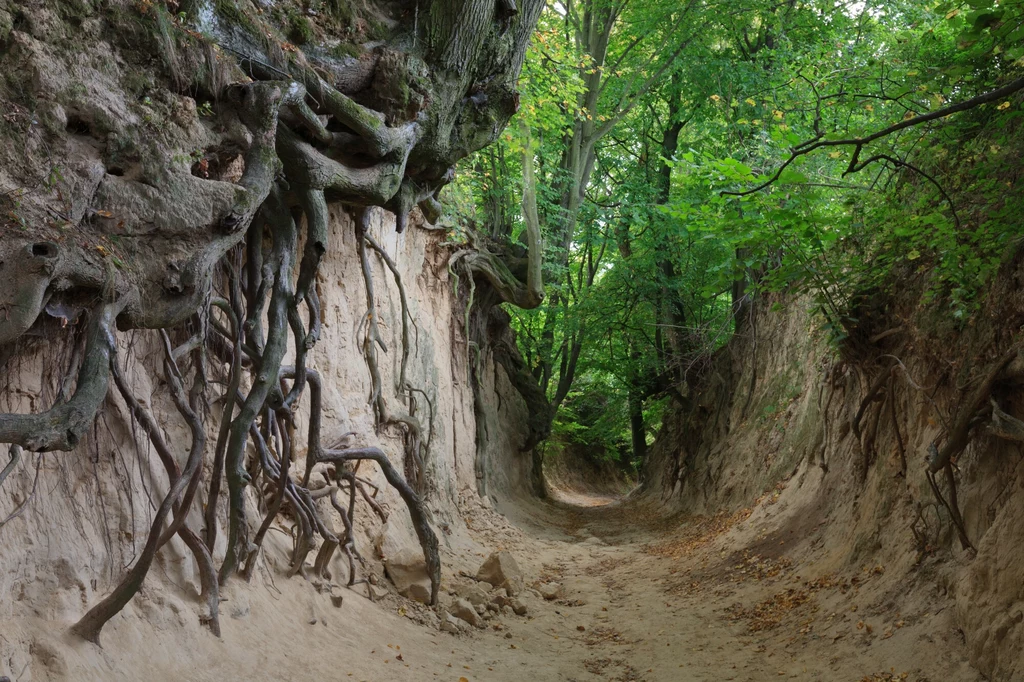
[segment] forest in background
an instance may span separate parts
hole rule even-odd
[[[529,245],[518,197],[535,195],[544,249],[544,300],[532,310],[508,307],[524,361],[551,408],[546,415],[554,449],[573,446],[595,460],[612,460],[629,472],[638,472],[670,400],[686,401],[686,379],[701,375],[714,352],[749,323],[753,297],[779,291],[790,294],[773,305],[812,301],[818,332],[837,345],[856,333],[861,317],[876,314],[895,291],[919,291],[939,327],[955,331],[970,325],[991,276],[1019,243],[1019,124],[1024,17],[1024,2],[809,1],[679,2],[663,0],[568,0],[547,6],[527,54],[521,84],[520,124],[509,126],[495,144],[462,162],[446,196],[448,224],[456,241],[494,244],[512,253]]]

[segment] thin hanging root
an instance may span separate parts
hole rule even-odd
[[[863,465],[862,476],[866,477],[869,468],[875,456],[875,444],[877,437],[878,428],[881,421],[881,416],[885,409],[885,403],[888,399],[888,391],[883,390],[879,402],[874,403],[868,416],[866,427],[861,440],[861,445],[863,457]],[[887,383],[891,384],[891,375],[890,379]]]
[[[41,468],[43,455],[39,454],[37,458],[32,488],[28,497],[10,514],[0,522],[0,529],[16,518],[20,516],[33,500],[35,496],[38,484],[39,475]]]
[[[328,580],[332,577],[329,568],[329,563],[338,546],[343,546],[349,565],[349,577],[347,585],[351,587],[356,581],[355,559],[356,555],[354,548],[352,519],[354,514],[354,506],[355,502],[354,489],[350,489],[349,505],[347,510],[339,504],[337,497],[338,490],[337,486],[329,485],[331,503],[342,519],[344,530],[343,539],[334,541],[329,540],[324,542],[319,552],[314,565],[314,571],[316,575]]]
[[[405,502],[424,553],[428,574],[431,580],[431,605],[436,604],[440,585],[440,561],[438,541],[427,520],[426,512],[418,495],[394,467],[383,451],[377,448],[366,448],[343,450],[322,450],[319,461],[339,466],[343,463],[368,459],[376,462],[381,468],[389,484],[398,492]]]
[[[974,547],[968,538],[964,521],[961,514],[958,503],[956,485],[952,464],[952,462],[948,462],[945,467],[946,478],[950,491],[949,508],[958,532],[960,541],[963,549],[974,549]]]
[[[338,542],[337,538],[325,525],[316,510],[315,503],[306,488],[295,488],[292,504],[303,513],[298,514],[299,521],[305,524],[304,537],[305,542],[297,545],[293,555],[292,564],[288,572],[289,577],[300,572],[305,578],[305,559],[315,546],[313,536],[314,530],[328,542]]]
[[[0,473],[0,486],[2,486],[4,482],[20,461],[23,451],[22,447],[16,444],[12,444],[9,450],[9,462]]]
[[[355,559],[358,555],[355,549],[354,540],[354,525],[355,491],[353,487],[350,487],[349,505],[347,511],[342,509],[337,502],[337,495],[331,495],[332,506],[342,514],[343,522],[345,526],[345,542],[343,546],[349,565],[349,577],[347,585],[351,588],[356,582]],[[354,479],[354,474],[348,473],[342,475],[351,483]]]
[[[329,486],[331,504],[342,519],[345,531],[343,540],[329,540],[324,543],[317,558],[315,566],[316,574],[325,579],[330,579],[329,562],[338,546],[342,547],[348,560],[349,574],[347,586],[351,587],[357,583],[366,580],[357,580],[355,562],[357,558],[362,563],[362,558],[358,553],[354,545],[353,522],[355,503],[355,488],[350,485],[348,510],[341,506],[337,497],[339,490],[337,486]],[[351,482],[356,478],[350,471],[342,474],[342,478]]]
[[[895,382],[891,381],[889,385],[889,395],[888,397],[889,411],[892,427],[894,431],[900,457],[901,467],[900,472],[903,477],[906,477],[907,469],[906,450],[900,430],[895,403]]]
[[[253,423],[250,428],[250,434],[258,455],[258,465],[265,476],[267,483],[274,486],[276,493],[268,509],[268,513],[263,522],[255,539],[249,546],[249,550],[246,557],[246,565],[242,573],[245,580],[250,580],[253,573],[262,541],[273,520],[279,512],[285,498],[295,507],[295,499],[287,485],[279,486],[282,468],[277,466],[273,459],[264,434]],[[296,507],[295,512],[296,517],[300,522],[297,526],[302,534],[308,534],[308,524],[301,523],[301,517],[302,510]]]
[[[154,419],[141,405],[133,395],[123,375],[115,356],[112,360],[112,374],[115,385],[126,403],[132,416],[139,424],[147,435],[164,467],[172,486],[181,475],[176,462]],[[201,584],[201,594],[208,608],[208,625],[216,636],[220,637],[219,610],[219,587],[211,553],[183,521],[177,533],[192,553],[197,563]],[[174,508],[175,516],[185,519],[190,502],[184,502]],[[170,535],[165,533],[158,546],[162,546],[170,540]],[[198,481],[202,470],[198,468],[191,481]]]
[[[268,481],[276,490],[281,491],[280,484],[283,480],[284,501],[287,501],[296,519],[298,532],[291,565],[288,572],[289,576],[305,571],[304,561],[315,545],[313,536],[315,531],[328,542],[337,542],[337,538],[325,525],[316,510],[314,499],[307,489],[295,485],[287,475],[287,470],[279,466],[272,456],[264,438],[254,424],[251,428],[251,434],[259,456],[259,462]],[[267,530],[281,507],[277,504],[277,510],[268,513],[261,528],[263,535],[258,535],[248,555],[246,567],[243,574],[248,581],[251,577],[260,546]],[[291,372],[295,368],[286,368]]]
[[[364,230],[363,237],[370,246],[376,251],[393,275],[400,297],[402,320],[402,356],[398,386],[400,390],[405,390],[407,383],[406,378],[408,361],[411,347],[410,330],[412,319],[408,303],[407,294],[401,275],[396,263],[387,253],[373,238],[369,233]]]
[[[831,421],[829,417],[829,412],[836,390],[833,380],[833,374],[836,368],[833,366],[829,373],[827,384],[829,392],[829,395],[824,407],[821,412],[823,423],[823,434],[822,445],[818,457],[818,464],[824,473],[828,473],[829,468],[826,459],[826,454],[831,433]],[[820,401],[820,392],[819,394],[819,403]]]
[[[306,382],[310,389],[310,408],[306,460],[306,465],[301,486],[308,487],[313,467],[317,458],[317,453],[320,448],[320,438],[322,419],[322,385],[319,373],[312,369],[305,368]],[[286,379],[294,376],[295,368],[288,366],[282,366],[280,376]]]
[[[935,479],[934,474],[930,471],[925,472],[931,488],[937,500],[949,513],[958,534],[962,549],[975,549],[967,535],[965,525],[958,505],[955,480],[952,468],[952,462],[946,464],[946,476],[950,491],[950,498],[948,502],[942,494]],[[936,455],[934,443],[928,448],[933,457]]]
[[[353,474],[346,474],[346,478],[355,490],[356,488],[367,504],[380,519],[382,523],[386,523],[388,519],[388,514],[380,503],[366,491],[363,479],[358,478]]]
[[[428,424],[430,427],[424,446],[425,450],[429,452],[433,436],[435,413],[434,403],[426,392],[422,389],[409,385],[406,387],[410,394],[410,397],[414,399],[413,394],[418,393],[422,395],[428,407],[429,417]],[[411,408],[415,408],[415,403],[414,401]]]
[[[186,407],[190,408],[191,412],[183,412],[190,421],[190,427],[196,429],[203,428],[203,419],[197,415],[203,414],[200,403],[205,385],[205,361],[201,350],[197,349],[193,365],[194,371],[193,387]],[[180,510],[175,509],[175,522],[181,517],[183,523],[197,493],[202,476],[201,466],[192,476],[181,500]],[[174,358],[169,337],[165,329],[159,330],[165,347],[165,374],[173,374],[181,386],[185,383]],[[174,533],[166,532],[161,541],[161,546],[170,540]],[[177,402],[180,396],[172,392],[172,398]],[[181,406],[177,406],[181,412]],[[205,435],[203,445],[205,447]],[[195,424],[191,422],[194,418]]]
[[[71,628],[74,634],[99,645],[99,635],[104,625],[125,606],[139,590],[161,545],[163,525],[183,492],[200,469],[205,443],[205,432],[199,418],[187,403],[185,391],[174,371],[167,373],[168,382],[175,405],[188,422],[192,435],[192,446],[182,475],[172,482],[168,493],[156,513],[147,542],[135,565],[111,594],[91,609]],[[187,513],[186,508],[170,522],[166,534],[175,534],[183,524]],[[173,360],[168,346],[168,366],[173,367]]]
[[[327,580],[333,579],[329,566],[330,562],[337,548],[343,543],[347,545],[350,541],[351,531],[351,518],[354,510],[351,504],[348,512],[337,504],[337,497],[338,487],[329,482],[328,486],[324,490],[329,493],[333,506],[341,516],[344,528],[344,536],[334,541],[328,540],[323,543],[314,562],[314,575]],[[354,576],[354,567],[351,554],[349,554],[350,564],[350,581]]]
[[[279,514],[287,494],[288,482],[288,473],[293,454],[290,449],[282,451],[282,460],[276,480],[276,492],[273,500],[269,506],[265,518],[253,540],[244,574],[247,581],[251,578],[258,552],[274,518]],[[264,470],[269,473],[269,469],[265,465]]]
[[[362,350],[371,378],[371,391],[368,401],[374,408],[376,424],[380,424],[384,419],[386,412],[382,389],[382,380],[377,361],[376,351],[378,346],[386,353],[387,348],[380,336],[377,317],[371,266],[367,256],[365,235],[367,231],[369,216],[369,209],[363,209],[356,221],[356,235],[357,249],[360,259],[364,281],[367,307],[366,332],[362,345]]]
[[[382,347],[374,314],[375,302],[371,271],[367,257],[364,243],[370,245],[380,256],[391,272],[399,289],[402,313],[402,356],[398,387],[399,392],[409,390],[406,374],[411,344],[410,333],[411,314],[409,309],[406,291],[396,264],[379,244],[370,235],[367,229],[366,212],[360,217],[357,233],[367,295],[367,304],[370,315],[365,353],[373,384],[373,391],[370,402],[374,405],[377,426],[398,425],[404,428],[406,475],[418,491],[425,488],[422,446],[422,427],[417,419],[410,414],[390,415],[382,396],[382,383],[372,342],[375,338]]]
[[[224,473],[227,442],[241,376],[241,360],[242,356],[241,341],[242,332],[238,324],[239,319],[238,310],[238,278],[233,274],[231,279],[232,303],[222,302],[214,298],[214,304],[229,312],[233,323],[232,336],[234,344],[229,374],[228,387],[224,397],[224,405],[215,448],[210,487],[205,514],[206,532],[206,547],[212,552],[215,544],[217,531],[217,505]]]
[[[395,415],[388,415],[383,424],[390,425],[397,425],[403,429],[404,457],[406,479],[412,483],[417,491],[423,491],[425,487],[423,455],[421,451],[423,446],[422,431],[418,421],[409,415],[399,414]]]
[[[882,392],[891,376],[892,364],[882,370],[872,383],[860,405],[858,410],[851,423],[852,430],[858,440],[862,439],[860,424],[862,418],[869,405],[876,401]]]

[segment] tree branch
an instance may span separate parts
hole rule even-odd
[[[863,162],[859,161],[860,152],[864,146],[896,132],[986,104],[1003,98],[1024,88],[1024,76],[1000,88],[959,103],[919,116],[907,119],[864,137],[833,140],[822,139],[823,133],[792,148],[790,155],[769,179],[749,190],[739,191],[722,191],[723,196],[746,196],[759,192],[775,183],[786,168],[798,158],[821,148],[841,146],[854,146],[855,151],[843,175],[857,172],[873,161],[883,158],[881,154]],[[901,161],[897,161],[901,165],[907,166],[916,171],[917,169]]]

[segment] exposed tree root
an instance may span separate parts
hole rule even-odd
[[[368,459],[376,462],[380,467],[388,483],[398,492],[405,502],[424,553],[428,574],[431,580],[431,605],[436,604],[440,585],[440,560],[438,540],[427,519],[426,512],[418,495],[394,467],[383,451],[373,447],[344,450],[324,450],[320,453],[321,461],[338,465],[345,463]]]
[[[171,485],[181,478],[181,473],[172,453],[154,419],[141,405],[133,395],[122,373],[115,356],[111,366],[114,382],[134,419],[138,422],[154,447],[164,467]],[[219,586],[211,552],[188,527],[183,521],[176,532],[192,553],[197,563],[201,582],[201,594],[207,606],[208,612],[208,624],[215,635],[220,636],[219,613]],[[187,500],[174,508],[175,516],[185,520],[191,500]],[[198,481],[201,472],[198,468],[189,483],[193,484]],[[158,545],[163,546],[169,539],[166,532]]]
[[[225,461],[229,502],[229,531],[227,552],[219,573],[221,584],[225,583],[252,549],[248,537],[249,530],[246,516],[244,491],[251,479],[244,466],[244,453],[249,431],[272,391],[277,385],[281,364],[287,349],[287,307],[293,303],[292,276],[293,257],[297,235],[294,221],[275,190],[264,208],[273,237],[272,265],[274,282],[268,314],[268,338],[261,357],[259,368],[248,393],[231,425]]]
[[[373,405],[376,427],[396,426],[403,431],[405,474],[407,479],[421,495],[426,491],[425,461],[429,443],[424,441],[422,424],[411,411],[416,407],[412,393],[418,391],[426,397],[426,393],[411,386],[407,378],[407,369],[411,346],[410,329],[413,323],[408,304],[407,294],[396,264],[386,252],[368,233],[368,214],[365,210],[360,216],[357,225],[357,244],[364,280],[367,302],[367,315],[362,350],[371,378],[371,394],[368,402]],[[365,246],[370,246],[381,258],[394,277],[400,296],[402,324],[402,360],[396,389],[401,399],[410,403],[410,413],[392,413],[385,398],[376,352],[378,347],[387,352],[387,348],[380,336],[377,320],[374,286],[372,273]]]
[[[192,435],[192,443],[186,464],[180,476],[171,482],[170,489],[157,511],[145,546],[133,567],[113,592],[87,612],[72,628],[72,632],[91,642],[99,644],[99,636],[104,625],[125,606],[140,589],[159,548],[165,542],[164,538],[174,534],[183,526],[188,508],[180,510],[164,532],[163,526],[182,494],[200,472],[205,443],[205,432],[201,421],[187,401],[181,378],[173,364],[173,358],[168,346],[167,363],[168,383],[171,389],[171,394],[177,408],[187,421]],[[216,610],[210,616],[215,618]]]
[[[882,415],[885,409],[885,404],[888,400],[889,392],[883,389],[878,398],[871,408],[861,442],[861,446],[863,458],[862,476],[866,477],[868,471],[875,457],[875,443],[877,439],[877,433]],[[887,383],[891,384],[891,374]]]
[[[1016,442],[1024,442],[1024,422],[1008,414],[1001,409],[995,400],[990,400],[992,412],[991,419],[988,429],[988,433],[999,438]],[[3,476],[0,474],[0,483],[2,483]]]
[[[306,572],[305,560],[323,538],[314,566],[315,573],[326,576],[332,555],[340,546],[349,562],[349,586],[357,581],[353,525],[357,497],[383,520],[388,514],[366,482],[343,465],[367,459],[376,461],[408,507],[432,580],[431,600],[436,603],[440,578],[438,544],[421,499],[427,487],[425,466],[433,433],[434,406],[426,392],[409,384],[408,369],[415,325],[398,265],[365,230],[366,206],[395,210],[399,232],[416,204],[431,221],[440,215],[437,191],[452,179],[451,167],[461,158],[496,137],[514,109],[513,84],[528,37],[544,3],[530,1],[519,15],[505,11],[503,32],[515,28],[501,44],[483,45],[472,35],[473,54],[461,55],[473,64],[454,65],[456,43],[445,39],[437,46],[438,87],[454,87],[457,97],[436,97],[439,111],[399,120],[363,106],[328,83],[305,59],[288,60],[283,72],[246,40],[228,50],[237,55],[254,81],[216,87],[214,94],[228,124],[248,128],[242,175],[232,186],[222,181],[208,199],[197,198],[188,223],[166,241],[174,244],[173,255],[154,252],[151,262],[98,265],[88,258],[72,258],[53,242],[27,243],[29,273],[19,285],[19,309],[0,324],[0,347],[15,341],[33,325],[48,300],[89,300],[93,304],[75,390],[41,415],[0,414],[0,443],[12,443],[11,460],[0,474],[0,486],[19,463],[22,451],[73,450],[102,408],[111,375],[134,421],[141,425],[168,476],[169,489],[157,510],[144,549],[121,582],[74,626],[73,632],[97,644],[102,628],[139,590],[160,548],[177,534],[195,557],[211,629],[219,635],[219,587],[242,567],[251,577],[265,536],[276,519],[290,515],[296,526],[289,574]],[[340,200],[361,208],[357,242],[367,290],[367,314],[362,345],[374,386],[371,393],[378,428],[392,425],[403,431],[405,478],[379,449],[326,449],[321,445],[322,391],[320,376],[308,366],[308,354],[321,334],[317,273],[328,249],[328,201]],[[115,357],[115,329],[159,328],[165,348],[165,371],[173,402],[193,433],[187,461],[180,468],[157,422],[134,397]],[[367,245],[379,255],[399,288],[402,307],[402,360],[395,390],[407,411],[389,412],[377,362],[377,349],[388,351],[379,331]],[[510,302],[532,307],[540,303],[540,236],[536,214],[535,186],[531,169],[525,200],[531,257],[524,286],[496,256],[465,254],[468,263]],[[201,485],[207,417],[208,354],[224,390],[201,537],[185,524]],[[175,222],[172,204],[203,180],[171,174],[181,191],[176,195],[148,185],[132,200],[142,207],[129,223],[154,215]],[[479,80],[494,104],[478,114],[488,129],[479,132],[461,121],[462,93]],[[293,413],[307,388],[311,403],[305,469],[300,483],[290,475],[299,453]],[[258,485],[264,517],[252,540],[246,510],[249,484]],[[219,502],[226,479],[227,553],[218,569],[211,558],[225,504]],[[321,516],[316,499],[327,495],[346,528],[338,538]],[[325,489],[309,490],[311,476],[317,463],[333,464]],[[174,348],[166,331],[193,319],[186,341]],[[435,26],[438,11],[425,31],[435,40],[457,31],[459,23]],[[304,248],[297,262],[299,213],[305,218]],[[423,428],[417,395],[427,403],[431,430]],[[282,365],[291,340],[296,351],[293,367]],[[214,296],[214,286],[227,282],[228,301]],[[493,13],[492,3],[480,0],[479,7]],[[190,386],[177,363],[190,370]],[[348,493],[347,506],[339,503],[338,493]],[[257,456],[246,457],[250,441]]]
[[[37,458],[31,491],[24,501],[12,512],[7,517],[0,521],[0,530],[7,524],[21,515],[32,501],[36,495],[43,454],[38,454]],[[10,464],[4,469],[12,468]],[[19,447],[15,445],[11,448]]]
[[[933,474],[947,466],[953,458],[960,454],[967,446],[976,415],[989,399],[993,387],[1004,370],[1018,355],[1018,348],[1013,348],[996,361],[989,369],[985,377],[979,384],[966,403],[960,410],[956,420],[949,432],[945,443],[941,450],[931,448],[928,466],[929,472]]]
[[[19,463],[23,452],[22,447],[16,444],[12,444],[9,451],[9,462],[0,473],[0,487]]]
[[[870,405],[883,397],[883,392],[887,384],[891,377],[891,371],[893,364],[886,365],[869,387],[854,417],[851,421],[851,428],[858,440],[862,440],[862,435],[860,426],[861,420]]]
[[[962,549],[974,549],[967,535],[965,525],[958,505],[955,479],[951,461],[946,466],[946,477],[950,492],[950,497],[949,501],[943,496],[935,479],[934,473],[926,470],[926,477],[936,499],[949,513],[957,533]],[[931,455],[936,455],[935,447],[933,443],[929,449]]]
[[[400,296],[402,324],[402,358],[397,386],[398,391],[407,391],[407,373],[408,361],[411,350],[410,327],[412,323],[412,317],[410,312],[406,290],[396,263],[365,229],[361,231],[364,239],[378,254],[394,277]]]
[[[552,418],[552,408],[540,386],[521,356],[513,339],[503,331],[507,328],[507,313],[495,307],[491,312],[490,329],[491,348],[496,362],[503,367],[511,383],[524,399],[528,409],[528,418],[529,434],[521,449],[531,450],[549,435]]]
[[[900,474],[905,478],[907,473],[907,467],[906,450],[900,428],[895,403],[896,399],[895,384],[895,380],[889,382],[888,396],[887,400],[889,408],[890,423],[893,429],[900,457]]]
[[[234,345],[230,363],[228,386],[224,396],[224,402],[222,416],[215,448],[210,486],[205,514],[205,542],[209,551],[213,552],[217,531],[217,505],[224,473],[227,442],[241,376],[241,366],[242,352],[241,348],[242,332],[239,327],[238,312],[239,303],[237,298],[238,290],[237,277],[231,276],[232,302],[221,304],[214,298],[214,305],[221,307],[228,313],[233,325],[231,335]]]
[[[110,358],[115,346],[114,321],[124,303],[108,303],[100,306],[94,310],[89,325],[85,354],[78,376],[78,383],[74,395],[67,403],[56,405],[46,412],[33,415],[11,414],[0,414],[0,443],[16,444],[30,451],[72,450],[91,425],[106,396],[109,374]]]

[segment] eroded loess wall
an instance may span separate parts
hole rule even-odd
[[[226,85],[250,79],[224,46],[200,40],[172,9],[193,8],[200,19],[251,24],[237,2],[197,2],[0,0],[0,280],[19,289],[0,292],[0,412],[39,413],[73,393],[88,309],[109,292],[158,292],[154,298],[132,295],[132,327],[147,327],[156,308],[210,274],[186,270],[196,251],[233,233],[222,219],[237,200],[253,135],[225,99]],[[156,509],[168,488],[164,468],[112,385],[97,419],[72,452],[26,453],[0,487],[0,521],[16,513],[0,530],[0,674],[22,682],[145,669],[118,664],[116,650],[157,662],[177,661],[191,645],[209,647],[193,558],[176,537],[159,554],[141,591],[103,632],[111,651],[91,651],[66,637],[67,628],[110,591],[142,552]],[[427,440],[422,491],[441,549],[445,576],[480,564],[462,519],[479,505],[510,504],[528,488],[529,457],[519,452],[527,431],[523,403],[485,349],[471,353],[465,330],[466,281],[456,284],[448,268],[453,247],[415,211],[405,232],[397,234],[395,215],[374,207],[368,231],[395,261],[406,290],[412,323],[407,381],[415,390],[415,413]],[[377,303],[369,312],[350,205],[331,204],[327,250],[317,278],[324,330],[307,361],[323,378],[324,445],[380,446],[400,472],[406,470],[402,436],[394,427],[374,428],[369,370],[360,349],[368,315],[377,320],[385,350],[379,351],[384,397],[397,413],[412,410],[397,388],[402,358],[402,307],[396,280],[377,254],[369,254]],[[449,164],[496,136],[509,115],[494,108],[509,103],[525,44],[542,4],[530,2],[502,35],[473,63],[441,68],[432,102],[422,157],[440,148]],[[190,433],[171,400],[164,374],[160,333],[140,328],[117,333],[117,355],[133,394],[154,417],[181,466],[190,445]],[[356,546],[367,562],[357,570],[384,586],[385,570],[400,553],[422,554],[402,500],[389,488],[375,465],[365,461],[357,473],[379,487],[386,525],[358,500]],[[424,27],[395,3],[380,3],[381,20],[344,36],[360,45],[332,42],[344,92],[366,94],[382,46],[365,32]],[[249,589],[273,612],[276,592],[287,568],[293,540],[288,513],[270,529],[252,585],[224,590],[223,618],[246,617]],[[213,452],[226,386],[226,364],[210,352],[203,491],[187,522],[201,533]],[[491,66],[492,109],[468,110],[462,96],[445,96]],[[61,300],[38,311],[54,273],[35,270],[72,264],[89,276],[61,282]],[[253,531],[267,509],[251,485],[246,503]],[[34,244],[53,245],[56,264],[25,258]],[[303,434],[310,415],[308,390],[296,411],[296,434]],[[223,493],[214,556],[218,563],[225,553]],[[344,583],[350,572],[339,551],[330,568],[335,583]],[[282,15],[302,3],[261,3],[267,17]],[[319,509],[337,533],[342,525],[325,498]],[[276,59],[299,59],[266,33]],[[170,330],[173,344],[188,340],[187,322]],[[400,76],[380,71],[382,93]],[[493,27],[474,25],[473,46]],[[302,475],[304,452],[300,446],[293,472]],[[471,359],[480,379],[476,391],[471,380]],[[185,301],[181,321],[197,311]],[[439,136],[457,127],[454,141]]]
[[[920,595],[940,595],[938,610],[949,608],[975,667],[994,680],[1017,680],[1024,672],[1024,588],[1019,567],[1024,565],[1024,457],[1020,443],[992,435],[990,400],[986,398],[971,432],[970,443],[954,464],[957,500],[970,548],[961,543],[949,509],[937,500],[926,475],[930,444],[942,447],[951,428],[999,358],[1019,344],[1019,329],[1024,319],[1024,259],[1018,257],[1004,266],[977,314],[966,324],[954,327],[941,312],[922,304],[917,282],[902,286],[901,293],[876,309],[861,311],[861,327],[837,349],[824,336],[806,298],[765,300],[738,333],[698,374],[686,405],[675,405],[650,455],[645,493],[674,509],[698,515],[739,510],[761,500],[792,507],[789,524],[773,541],[806,549],[810,574],[855,573],[866,567],[884,566],[885,606],[908,614],[924,601]],[[1007,415],[1023,417],[1024,355],[1018,354],[1000,375],[990,396]],[[943,471],[934,480],[947,503],[951,492]],[[881,388],[872,401],[864,399],[883,372]]]
[[[143,547],[155,509],[167,488],[166,476],[141,429],[133,425],[122,398],[111,388],[103,411],[88,436],[73,452],[26,454],[0,490],[0,520],[31,498],[23,512],[0,530],[0,671],[22,682],[75,673],[64,660],[64,630],[110,590]],[[525,488],[530,456],[519,451],[525,409],[500,369],[484,356],[480,399],[488,406],[487,441],[478,451],[478,429],[463,326],[463,302],[449,277],[445,234],[418,223],[396,235],[392,214],[375,211],[370,233],[398,263],[414,323],[407,380],[422,393],[415,412],[427,430],[426,499],[441,544],[445,579],[458,570],[476,570],[478,549],[465,532],[463,514],[484,504],[507,504]],[[388,428],[376,433],[370,404],[370,379],[357,337],[368,310],[352,220],[340,206],[332,208],[330,249],[320,272],[324,330],[308,361],[321,374],[324,388],[324,442],[330,444],[342,437],[352,446],[377,445],[403,470],[401,434]],[[108,627],[111,641],[130,636],[138,619],[188,635],[198,630],[202,616],[194,563],[177,537],[160,554],[140,594]],[[50,320],[25,342],[0,375],[0,410],[24,412],[44,410],[59,395],[69,365],[74,361],[76,324]],[[176,455],[184,460],[190,444],[189,431],[174,407],[163,377],[163,350],[156,330],[122,334],[117,349],[135,396],[156,417]],[[372,463],[365,462],[358,472],[382,488],[379,498],[391,512],[385,527],[360,500],[357,509],[357,549],[370,562],[362,572],[384,581],[382,558],[406,549],[421,552],[404,505]],[[401,360],[401,304],[394,278],[378,257],[371,255],[378,319],[388,352],[378,354],[388,403],[400,408],[395,387]],[[269,591],[268,582],[284,580],[292,544],[286,520],[269,533],[264,558],[250,589]],[[213,362],[209,397],[214,418],[219,415],[225,377],[222,367]],[[263,519],[253,489],[249,488],[249,523]],[[330,569],[340,582],[349,575],[340,551]],[[308,397],[298,409],[297,433],[303,433],[308,415]],[[202,530],[202,498],[188,521],[193,529]],[[209,434],[204,476],[209,477],[215,432]],[[215,560],[224,553],[223,509]],[[341,525],[324,502],[323,513],[340,533]],[[225,614],[230,617],[238,595],[229,591]],[[477,494],[482,487],[489,493],[485,502]],[[493,472],[481,483],[477,472]],[[293,469],[301,476],[302,460]]]

